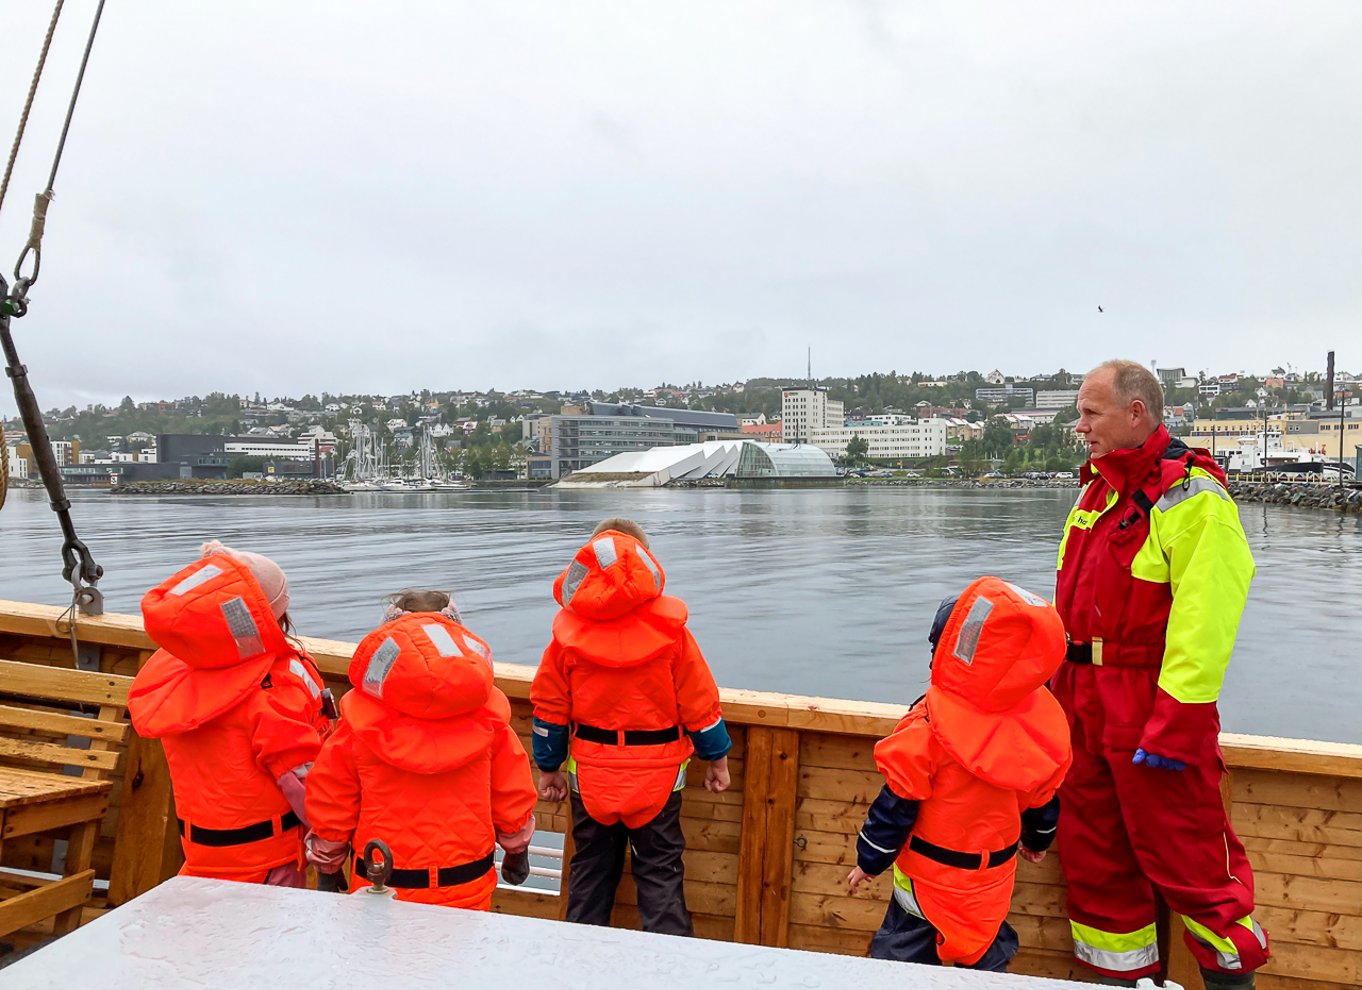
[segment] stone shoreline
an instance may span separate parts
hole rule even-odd
[[[162,496],[177,495],[242,496],[300,496],[349,495],[344,488],[331,482],[308,479],[273,482],[247,481],[175,481],[133,482],[112,487],[110,493],[116,495],[153,495]]]
[[[1230,481],[1229,490],[1236,502],[1250,504],[1265,504],[1289,507],[1326,509],[1346,513],[1362,513],[1362,489],[1345,487],[1341,488],[1336,484],[1309,484],[1282,482],[1275,483]]]

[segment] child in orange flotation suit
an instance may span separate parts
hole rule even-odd
[[[448,593],[410,590],[395,596],[380,625],[359,644],[348,670],[353,689],[340,700],[342,719],[318,758],[308,782],[307,808],[313,831],[308,840],[309,859],[321,873],[336,873],[353,852],[351,890],[364,886],[367,866],[361,855],[369,840],[380,839],[392,850],[392,874],[388,881],[400,900],[488,910],[497,883],[493,853],[498,843],[509,855],[526,851],[534,830],[533,808],[537,798],[526,752],[510,725],[510,702],[493,684],[492,656],[487,644],[466,628]]]
[[[1017,854],[1038,863],[1053,839],[1059,811],[1056,792],[1072,759],[1065,715],[1044,685],[1065,657],[1066,636],[1057,612],[1048,602],[996,577],[982,577],[940,606],[928,641],[934,646],[930,688],[890,735],[875,746],[875,759],[887,782],[872,805],[857,844],[857,865],[848,876],[849,891],[856,893],[861,883],[893,865],[893,899],[870,948],[873,957],[1003,971],[1018,948],[1017,934],[1006,922],[1015,876]]]
[[[692,923],[684,899],[682,855],[686,844],[679,819],[687,766],[693,754],[709,762],[703,786],[716,793],[728,788],[727,754],[731,746],[714,679],[686,623],[688,612],[682,600],[662,593],[666,579],[641,527],[626,519],[606,519],[554,584],[554,596],[562,607],[532,685],[534,759],[540,770],[540,795],[551,801],[570,795],[575,848],[570,863],[566,920],[608,926],[628,847],[643,930],[678,935],[692,935]]]
[[[304,783],[330,723],[326,711],[331,699],[312,660],[288,637],[288,583],[282,568],[265,556],[229,548],[216,541],[203,545],[203,557],[147,593],[141,602],[146,632],[160,647],[136,675],[129,694],[128,711],[138,734],[162,740],[169,766],[185,863],[181,874],[303,887]]]

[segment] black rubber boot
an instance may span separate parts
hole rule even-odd
[[[1232,974],[1218,971],[1213,971],[1202,968],[1201,973],[1206,990],[1255,990],[1256,981],[1254,972]]]

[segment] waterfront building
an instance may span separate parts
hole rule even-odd
[[[829,398],[827,389],[819,387],[791,387],[782,390],[782,437],[785,443],[810,443],[814,430],[840,429],[844,422],[844,405],[842,401]]]
[[[846,420],[842,401],[828,398],[827,390],[822,388],[795,387],[782,390],[782,409],[783,437],[786,443],[807,443],[819,448],[834,457],[844,456],[848,445],[855,435],[868,443],[867,456],[873,459],[901,460],[930,458],[946,453],[947,420],[939,418],[921,420],[901,413],[888,413]]]
[[[657,447],[646,450],[625,452],[584,468],[559,482],[560,487],[661,487],[675,482],[730,478],[768,481],[830,479],[836,478],[836,468],[827,453],[813,445],[771,444],[747,440],[721,440],[685,445]]]
[[[27,479],[29,475],[29,458],[20,455],[17,446],[5,445],[5,452],[9,477],[16,479]]]
[[[549,440],[550,478],[560,479],[625,452],[642,451],[657,447],[676,446],[676,430],[672,420],[654,417],[581,415],[581,416],[551,416]]]
[[[866,425],[844,424],[839,427],[814,431],[808,442],[836,458],[845,455],[849,443],[856,435],[867,442],[867,457],[877,460],[918,460],[944,455],[946,451],[948,425],[945,419],[915,420],[907,416],[880,417],[894,421]]]

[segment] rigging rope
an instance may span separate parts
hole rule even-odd
[[[47,30],[13,142],[3,177],[0,181],[0,208],[2,208],[36,92],[64,2],[64,0],[56,0],[54,9]]]
[[[92,22],[64,120],[45,190],[35,197],[34,213],[29,238],[19,257],[14,269],[17,291],[22,285],[24,294],[37,281],[41,263],[41,242],[48,204],[54,196],[53,189],[76,105],[80,94],[82,83],[99,26],[105,0],[99,0]],[[26,277],[21,274],[24,263],[30,252],[33,257],[32,274]]]
[[[45,190],[37,195],[29,236],[16,262],[12,289],[0,275],[0,345],[36,466],[63,533],[63,578],[72,585],[72,616],[77,608],[89,615],[102,614],[103,598],[96,585],[104,571],[77,535],[70,514],[70,506],[39,405],[28,379],[27,368],[20,360],[11,331],[11,320],[26,315],[28,308],[27,293],[38,277],[41,265],[41,242],[47,207],[53,197],[53,187],[99,24],[105,0],[99,0],[71,95]],[[61,5],[58,1],[41,54],[11,154],[11,166],[16,156],[38,81],[44,65]],[[32,254],[32,272],[24,276],[22,267]],[[74,647],[75,633],[73,621],[71,632]]]

